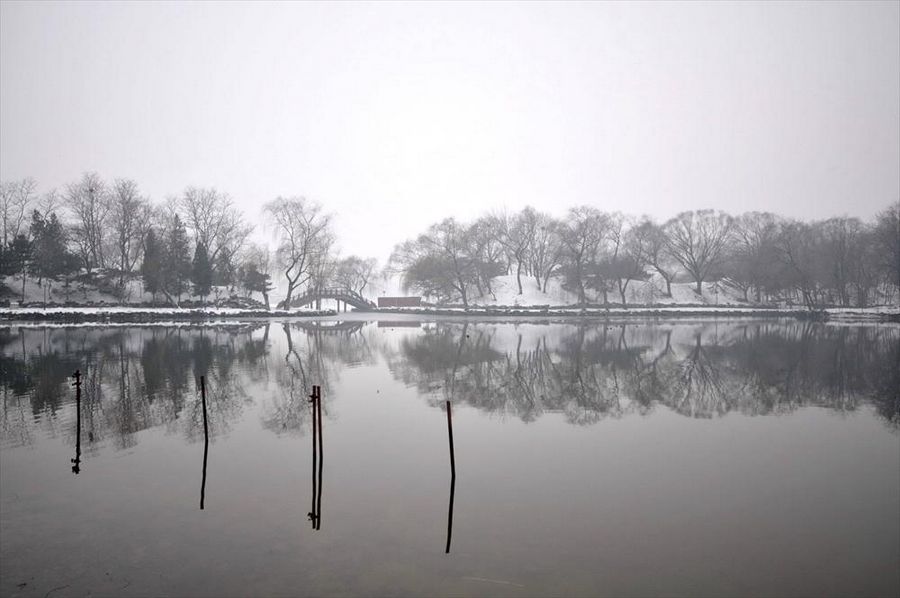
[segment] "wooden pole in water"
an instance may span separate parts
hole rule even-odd
[[[321,386],[315,386],[316,402],[317,408],[316,410],[318,430],[318,451],[319,455],[318,472],[318,489],[316,509],[316,529],[319,530],[321,526],[321,512],[323,481],[323,465],[324,461],[323,440],[322,410],[321,407]]]
[[[207,470],[208,448],[208,432],[207,411],[205,385],[205,380],[204,375],[200,377],[201,394],[203,414],[204,438],[204,450],[202,476],[201,493],[200,507],[203,511],[205,503],[205,487]]]
[[[312,524],[312,528],[316,530],[317,511],[316,507],[317,489],[317,429],[316,406],[316,387],[313,385],[312,394],[308,396],[311,404],[312,424],[312,489],[311,510],[309,514],[309,518]]]
[[[449,505],[448,512],[448,527],[445,554],[449,554],[450,550],[452,531],[453,507],[454,503],[456,471],[455,470],[455,457],[452,426],[452,420],[451,403],[448,399],[446,402],[448,429],[451,469],[451,484]]]

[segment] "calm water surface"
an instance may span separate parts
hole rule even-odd
[[[900,583],[900,329],[767,321],[580,323],[346,320],[317,322],[253,322],[217,326],[0,327],[0,416],[0,594],[7,596],[178,596],[313,595],[701,595],[899,595]],[[314,383],[322,386],[322,451],[313,470],[312,409],[307,397]],[[200,507],[204,454],[203,408],[197,381],[206,379],[209,432],[203,511]],[[446,403],[450,400],[456,475],[452,481]],[[80,403],[70,382],[76,368],[84,375]]]

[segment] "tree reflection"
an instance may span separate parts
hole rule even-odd
[[[72,371],[82,371],[81,421],[83,454],[87,459],[105,444],[121,449],[135,445],[140,431],[157,426],[195,442],[202,438],[202,410],[197,390],[200,375],[207,381],[210,436],[223,435],[242,414],[246,403],[260,398],[262,426],[276,433],[305,434],[310,427],[307,396],[313,384],[322,385],[324,414],[340,392],[339,379],[342,369],[375,364],[384,359],[395,378],[417,389],[436,408],[449,400],[501,416],[533,421],[547,413],[557,413],[573,424],[588,425],[606,418],[649,413],[661,408],[692,418],[712,418],[735,412],[751,415],[785,414],[812,405],[847,414],[868,405],[894,430],[900,430],[900,330],[887,326],[835,326],[793,320],[714,323],[610,322],[580,320],[574,323],[499,323],[439,321],[397,331],[360,322],[294,322],[213,326],[60,327],[0,329],[0,441],[5,446],[31,444],[36,430],[74,440],[74,401],[67,385]]]
[[[787,413],[804,406],[818,406],[849,413],[867,402],[896,429],[900,424],[900,377],[897,366],[900,349],[898,330],[884,327],[837,327],[805,322],[759,322],[719,325],[618,325],[581,323],[565,327],[566,335],[556,340],[549,334],[523,336],[498,333],[500,327],[480,325],[470,332],[467,324],[441,323],[419,335],[403,339],[398,352],[388,357],[395,376],[430,396],[435,407],[444,401],[465,402],[481,410],[533,420],[543,412],[561,412],[569,422],[582,425],[630,413],[646,414],[661,405],[677,413],[694,418],[718,417],[733,411],[754,415]]]
[[[310,426],[307,406],[308,394],[313,385],[318,385],[326,390],[327,400],[323,401],[323,413],[328,414],[327,404],[335,399],[334,383],[339,377],[341,367],[376,363],[376,353],[363,329],[367,322],[359,321],[339,322],[285,322],[281,324],[285,342],[283,359],[274,361],[273,365],[277,387],[273,397],[264,404],[262,418],[264,427],[276,433],[303,434]]]
[[[81,419],[83,432],[87,438],[86,455],[92,455],[107,440],[119,449],[135,446],[139,431],[163,425],[171,432],[181,434],[192,441],[200,438],[202,417],[193,374],[207,376],[211,390],[209,395],[210,435],[222,434],[240,416],[247,393],[234,365],[240,362],[242,371],[257,372],[264,361],[253,337],[254,326],[235,327],[53,328],[20,330],[16,339],[7,330],[0,341],[1,379],[4,394],[3,441],[15,444],[28,443],[30,436],[29,429],[36,426],[54,426],[57,412],[70,397],[66,387],[67,376],[77,369],[82,371]],[[27,419],[15,412],[26,396],[33,414]]]

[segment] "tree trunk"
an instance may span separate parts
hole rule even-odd
[[[540,288],[543,293],[547,293],[547,285],[552,271],[548,270],[544,277],[542,286]]]
[[[702,296],[702,279],[697,279],[696,282],[696,292],[697,294]]]
[[[180,307],[178,303],[175,298],[173,298],[169,292],[165,289],[161,289],[163,293],[167,299],[174,307],[178,308]]]
[[[516,274],[518,289],[518,295],[522,295],[523,293],[521,278],[521,260],[517,264]]]

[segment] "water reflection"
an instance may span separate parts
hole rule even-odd
[[[0,387],[3,393],[2,440],[5,445],[30,444],[34,429],[41,428],[55,437],[61,409],[67,398],[65,387],[69,374],[76,369],[81,369],[81,430],[89,435],[88,457],[100,445],[111,443],[117,450],[134,446],[139,431],[159,426],[193,441],[200,439],[202,420],[201,402],[194,400],[192,378],[205,376],[210,383],[208,423],[210,437],[225,433],[242,412],[244,403],[249,397],[246,388],[265,376],[265,350],[253,335],[254,326],[207,328],[57,328],[0,330]]]
[[[711,418],[735,412],[751,415],[779,415],[812,405],[843,413],[868,405],[895,431],[900,424],[900,329],[885,326],[857,327],[786,321],[681,324],[648,322],[615,325],[587,321],[574,324],[434,322],[391,328],[356,321],[331,323],[257,323],[204,327],[97,327],[0,329],[0,387],[3,397],[1,439],[5,446],[30,444],[37,429],[53,437],[77,428],[59,428],[72,414],[65,383],[73,370],[82,371],[81,397],[75,413],[90,441],[84,453],[88,457],[103,445],[120,449],[134,446],[140,431],[159,426],[190,441],[199,441],[204,420],[202,404],[191,396],[192,380],[207,380],[207,438],[223,434],[242,416],[246,403],[261,401],[263,427],[277,433],[302,434],[311,429],[312,410],[305,407],[314,380],[329,398],[321,403],[323,417],[329,417],[328,404],[338,398],[333,387],[344,369],[386,363],[393,377],[418,390],[436,409],[451,401],[505,417],[533,421],[545,413],[562,413],[570,423],[581,425],[665,408],[690,418]]]
[[[900,424],[900,371],[897,367],[900,341],[896,327],[834,327],[802,322],[762,323],[721,325],[589,325],[552,327],[543,334],[528,326],[483,326],[470,335],[465,324],[440,323],[416,336],[405,338],[389,360],[398,376],[438,402],[450,399],[484,410],[532,421],[545,412],[562,412],[571,423],[590,424],[607,417],[620,417],[629,413],[646,414],[661,405],[688,417],[709,418],[734,411],[752,415],[788,413],[800,407],[814,405],[845,412],[857,409],[863,403],[871,402],[879,414],[895,428]]]

